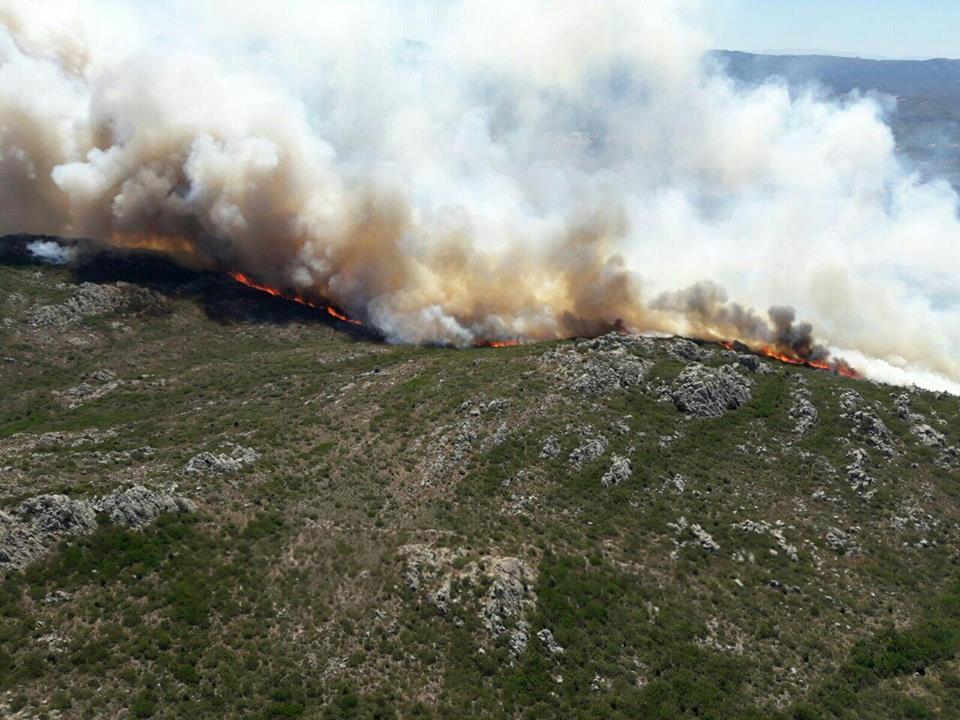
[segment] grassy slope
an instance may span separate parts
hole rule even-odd
[[[688,421],[638,388],[607,398],[586,401],[560,388],[540,359],[545,346],[465,351],[392,347],[356,340],[302,314],[282,322],[216,321],[191,300],[172,298],[155,310],[94,318],[64,332],[33,331],[22,321],[32,304],[59,302],[70,293],[66,271],[0,265],[1,354],[0,497],[4,508],[38,492],[94,493],[131,481],[178,485],[201,506],[194,517],[169,518],[141,533],[106,526],[6,580],[0,594],[0,680],[10,712],[63,717],[451,717],[849,718],[956,717],[960,710],[960,603],[954,546],[960,474],[934,466],[935,453],[917,445],[894,414],[888,389],[795,368],[760,377],[751,404],[716,421]],[[456,623],[405,586],[400,548],[410,543],[459,548],[471,557],[513,554],[539,570],[533,630],[550,627],[566,654],[550,657],[535,638],[515,663],[504,646],[488,642],[476,611],[483,588],[460,587]],[[903,442],[904,455],[875,469],[880,491],[869,503],[848,488],[842,472],[850,448],[837,394],[848,386],[881,403],[880,415]],[[178,474],[186,459],[227,440],[261,450],[263,461],[235,476],[189,479]],[[117,431],[94,450],[118,453],[150,445],[157,451],[150,458],[97,461],[91,447],[32,449],[23,443],[40,432],[88,429]],[[788,412],[794,373],[805,374],[822,419],[813,435],[794,443]],[[479,417],[477,438],[460,463],[450,459],[451,435],[463,421],[462,402],[509,399],[504,411]],[[54,395],[102,367],[115,371],[125,384],[101,398],[69,410]],[[610,452],[576,472],[565,459],[579,439],[567,426],[587,423],[611,439]],[[730,526],[746,519],[782,522],[801,559],[792,563],[768,536],[746,535]],[[677,550],[670,524],[682,516],[703,526],[722,547],[716,556],[690,543]],[[950,442],[960,442],[957,399],[923,395],[914,409],[947,417]],[[602,490],[599,481],[613,453],[630,454],[635,475],[620,487]],[[889,521],[914,503],[940,521],[930,531],[897,531]],[[838,556],[823,541],[829,527],[858,528],[859,557]],[[668,380],[683,368],[660,349],[651,375]],[[555,461],[538,458],[548,434],[557,434],[564,452]],[[690,479],[683,495],[662,491],[663,479],[678,472]],[[62,605],[42,602],[55,589],[71,593]],[[841,470],[836,479],[824,477],[818,456]],[[500,446],[489,440],[502,423],[509,432]],[[664,449],[658,439],[677,430],[683,435]],[[516,495],[536,496],[525,509],[516,510]],[[825,489],[834,502],[812,501],[815,489]],[[769,586],[774,581],[802,591],[785,593]],[[610,429],[619,420],[630,428],[625,435]]]

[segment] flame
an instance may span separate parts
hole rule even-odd
[[[478,344],[478,347],[498,348],[502,348],[519,346],[522,342],[518,339],[509,339],[511,340],[485,341]]]
[[[769,345],[765,345],[752,350],[757,354],[787,364],[834,372],[841,376],[853,379],[862,379],[861,374],[842,359],[832,359],[827,361],[805,358]],[[717,344],[731,351],[736,351],[738,343],[730,341],[721,341]],[[739,349],[744,349],[743,343]]]
[[[230,272],[229,275],[236,281],[246,286],[273,296],[297,303],[307,307],[323,310],[332,317],[346,323],[357,326],[363,326],[362,322],[349,317],[332,306],[314,302],[296,294],[287,294],[275,288],[255,282],[247,275],[237,272]]]

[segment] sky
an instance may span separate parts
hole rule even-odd
[[[799,51],[881,58],[928,58],[941,57],[960,58],[960,0],[710,0],[708,25],[714,33],[717,48],[748,51],[788,53]]]

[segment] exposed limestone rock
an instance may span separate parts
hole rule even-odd
[[[571,466],[578,469],[587,464],[596,460],[605,453],[609,445],[607,438],[602,435],[596,435],[586,439],[583,443],[572,451],[568,459]]]
[[[45,535],[66,534],[86,534],[96,529],[97,525],[95,509],[86,502],[73,500],[64,495],[41,495],[27,500],[20,504],[14,512],[21,522],[31,525],[37,530]]]
[[[106,314],[135,305],[144,305],[155,304],[160,301],[160,296],[148,289],[122,282],[111,284],[83,283],[76,287],[75,293],[62,304],[38,306],[31,310],[28,316],[28,322],[35,327],[48,328],[64,328],[81,322],[84,318]]]
[[[111,523],[132,526],[141,526],[151,522],[161,515],[191,512],[196,510],[195,504],[186,498],[150,490],[142,486],[135,486],[127,490],[116,492],[97,501],[95,505],[98,512],[106,514]]]
[[[684,369],[666,393],[680,412],[696,417],[705,418],[719,418],[728,411],[737,409],[751,400],[751,381],[745,378],[732,367],[708,368],[701,365],[691,365]]]
[[[557,348],[543,355],[542,361],[555,366],[555,374],[564,385],[578,393],[588,396],[600,396],[619,392],[639,384],[643,381],[651,365],[631,352],[631,348],[637,346],[626,336],[610,334],[596,339],[579,343],[574,348],[566,347]]]
[[[551,630],[544,628],[537,633],[538,638],[549,653],[553,655],[562,655],[565,653],[565,649],[556,641]]]
[[[848,556],[859,554],[860,548],[848,533],[836,528],[830,528],[825,537],[828,546],[835,552],[841,555]]]
[[[494,560],[491,573],[492,581],[482,612],[485,626],[493,638],[498,638],[508,633],[508,644],[511,654],[515,657],[523,653],[529,641],[529,625],[525,616],[535,608],[536,597],[533,589],[536,576],[525,562],[515,557],[504,557]]]
[[[540,459],[556,459],[560,454],[561,450],[557,436],[551,435],[545,439],[540,455]]]
[[[874,479],[867,473],[866,469],[869,464],[869,456],[865,450],[861,449],[856,449],[851,454],[852,462],[846,468],[849,482],[852,489],[868,498],[872,497],[874,491],[870,489],[874,483]]]
[[[895,438],[880,418],[872,412],[863,410],[856,410],[853,415],[853,435],[890,458],[896,454]]]
[[[819,419],[819,413],[811,401],[811,393],[802,377],[797,375],[798,384],[792,392],[793,404],[789,412],[789,416],[795,423],[794,429],[796,434],[800,436],[805,435],[815,426]]]
[[[909,423],[911,432],[920,443],[928,447],[937,447],[942,448],[946,447],[946,436],[928,424],[923,414],[913,412],[909,393],[905,393],[893,394],[895,410],[899,418]]]
[[[676,360],[687,363],[700,362],[708,358],[710,353],[692,341],[684,338],[673,338],[667,346],[667,354]]]
[[[698,524],[690,524],[685,517],[681,516],[676,522],[667,524],[675,531],[678,539],[683,536],[689,534],[696,543],[704,549],[712,553],[719,553],[721,548],[711,535]],[[683,540],[675,539],[674,541],[678,550],[688,544],[689,540]]]
[[[59,539],[89,534],[98,528],[98,513],[105,514],[111,523],[138,527],[155,519],[162,513],[192,512],[196,507],[186,498],[149,490],[141,486],[135,486],[127,490],[88,500],[74,500],[64,495],[41,495],[24,501],[11,513],[0,511],[0,569],[22,569],[48,551]]]
[[[663,492],[671,492],[677,494],[682,494],[685,490],[690,480],[684,475],[676,473],[663,479],[661,487]]]
[[[183,469],[186,474],[227,474],[239,471],[245,466],[255,463],[261,458],[261,454],[251,448],[233,445],[229,453],[214,454],[210,452],[203,452],[190,459]]]
[[[601,484],[605,487],[609,487],[620,484],[627,481],[632,475],[632,462],[627,458],[614,455],[611,466],[602,477]]]
[[[489,586],[479,606],[479,616],[491,639],[496,640],[505,636],[510,653],[515,657],[523,653],[530,641],[531,629],[528,619],[536,607],[535,583],[537,573],[523,560],[515,557],[487,556],[467,562],[462,562],[467,554],[463,549],[438,548],[424,543],[402,547],[399,552],[406,560],[404,579],[408,587],[422,596],[444,617],[449,616],[453,607],[462,602],[473,602],[471,593],[466,597],[454,597],[454,585]]]

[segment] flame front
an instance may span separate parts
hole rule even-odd
[[[845,361],[838,358],[827,361],[804,358],[784,350],[769,345],[765,345],[758,348],[750,348],[751,351],[759,355],[787,364],[832,372],[851,379],[862,379],[862,375]],[[738,343],[741,350],[747,348],[746,344],[729,341],[719,341],[720,346],[732,351],[738,350]]]
[[[356,326],[363,326],[362,322],[349,317],[332,306],[312,301],[298,294],[289,294],[272,287],[255,282],[245,274],[237,272],[230,272],[229,275],[236,281],[246,286],[264,293],[309,307],[322,310],[332,317],[343,322]]]

